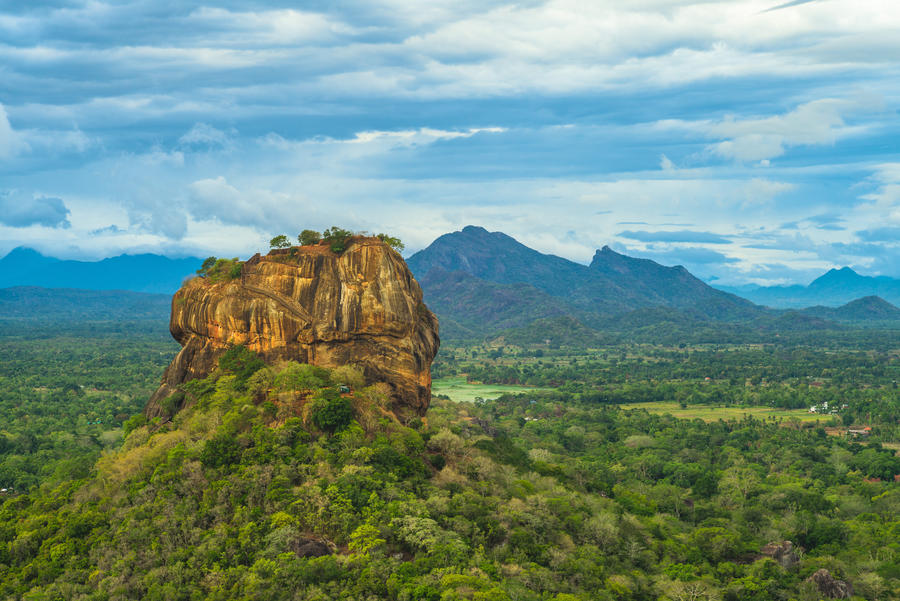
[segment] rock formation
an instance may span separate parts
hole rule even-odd
[[[853,587],[848,582],[834,578],[830,572],[826,569],[819,569],[808,578],[806,581],[814,583],[819,593],[827,598],[840,599],[850,599],[853,593]]]
[[[772,542],[764,546],[760,551],[763,556],[769,557],[778,562],[784,569],[789,569],[799,562],[799,557],[795,551],[791,541],[783,541],[780,543]]]
[[[165,371],[162,384],[151,398],[145,411],[149,418],[164,414],[159,402],[175,392],[180,383],[211,374],[220,355],[231,345],[244,345],[270,363],[284,359],[326,367],[355,364],[362,368],[367,382],[385,382],[391,387],[394,410],[402,414],[424,414],[430,402],[430,366],[439,346],[437,319],[422,302],[422,291],[400,255],[377,238],[354,237],[345,251],[337,255],[324,245],[274,250],[265,256],[256,255],[242,265],[240,278],[217,282],[201,276],[187,281],[173,298],[169,331],[183,348]]]

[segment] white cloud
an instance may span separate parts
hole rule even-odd
[[[231,138],[229,134],[205,123],[197,122],[189,131],[179,138],[179,144],[186,146],[217,146],[222,147],[229,146],[231,142]]]
[[[791,146],[832,145],[842,138],[865,133],[865,127],[846,125],[846,118],[884,110],[884,99],[870,97],[842,99],[836,98],[821,99],[802,104],[785,114],[763,117],[746,117],[728,116],[720,120],[685,121],[681,120],[662,120],[650,126],[661,131],[681,131],[691,133],[710,139],[722,140],[708,146],[707,151],[711,154],[741,162],[758,162],[762,166],[770,166],[769,160],[783,155]]]

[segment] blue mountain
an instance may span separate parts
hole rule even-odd
[[[33,286],[49,288],[72,288],[94,290],[124,290],[140,292],[172,294],[179,288],[183,280],[197,270],[202,262],[199,258],[193,257],[174,259],[154,254],[122,255],[93,262],[86,261],[62,260],[45,256],[31,248],[17,247],[0,260],[0,288],[22,286]]]
[[[838,269],[832,269],[813,281],[807,286],[798,285],[765,287],[752,285],[736,287],[718,287],[722,290],[737,294],[756,303],[775,308],[800,308],[816,306],[838,307],[860,298],[871,296],[877,296],[895,305],[900,304],[900,280],[885,276],[863,276],[848,266]]]

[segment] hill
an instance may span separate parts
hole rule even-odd
[[[836,308],[821,306],[811,307],[800,311],[805,314],[816,317],[838,321],[855,322],[862,321],[873,322],[896,321],[900,320],[900,309],[892,304],[877,296],[868,296],[858,299]]]
[[[800,285],[763,287],[754,285],[734,287],[721,286],[719,289],[742,296],[756,303],[775,308],[800,308],[816,306],[837,307],[866,296],[877,296],[893,304],[900,304],[900,280],[885,276],[863,276],[847,266],[840,269],[832,269],[805,286]]]
[[[49,288],[71,288],[95,290],[127,290],[141,292],[170,294],[179,288],[185,277],[193,274],[203,261],[194,257],[175,259],[153,254],[121,255],[93,262],[86,261],[64,260],[45,256],[31,248],[17,247],[0,260],[0,287],[35,286]]]
[[[650,260],[633,258],[616,252],[606,246],[598,250],[590,265],[583,265],[557,256],[541,253],[500,232],[489,232],[482,227],[468,226],[461,231],[441,236],[428,247],[410,257],[407,262],[425,291],[426,299],[449,329],[442,332],[449,338],[494,334],[513,328],[518,339],[537,320],[551,319],[551,323],[565,323],[570,332],[574,323],[552,319],[562,317],[575,319],[577,331],[584,327],[608,329],[630,313],[641,311],[641,325],[659,323],[660,319],[686,322],[721,320],[746,322],[765,316],[765,310],[742,298],[710,287],[680,266],[667,267]],[[665,308],[662,313],[643,310]]]

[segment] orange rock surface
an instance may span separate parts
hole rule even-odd
[[[394,410],[404,414],[424,414],[429,404],[431,384],[430,366],[439,346],[437,319],[422,301],[422,291],[400,255],[377,238],[354,238],[343,253],[335,254],[325,245],[273,251],[267,256],[257,255],[243,264],[241,278],[216,284],[201,276],[187,281],[173,298],[170,331],[183,348],[166,370],[162,384],[146,406],[148,417],[163,415],[159,402],[176,391],[180,383],[206,376],[215,368],[219,356],[231,345],[243,345],[261,355],[269,364],[282,358],[324,367],[355,364],[361,367],[368,383],[384,382],[391,386]]]

